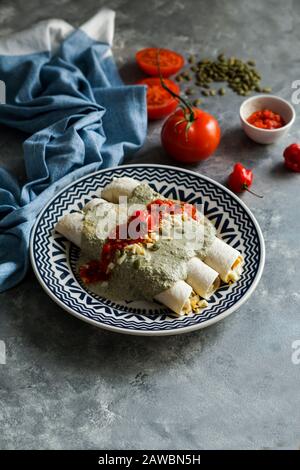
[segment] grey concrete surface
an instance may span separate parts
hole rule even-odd
[[[0,296],[0,340],[6,341],[7,365],[0,365],[0,449],[94,449],[98,448],[235,449],[297,449],[300,445],[300,366],[292,363],[292,343],[300,338],[299,234],[300,230],[300,176],[286,172],[282,164],[282,152],[286,145],[299,139],[299,116],[289,135],[277,144],[266,147],[254,144],[243,135],[239,124],[238,111],[242,98],[230,92],[224,97],[207,99],[203,107],[217,116],[222,128],[222,142],[215,155],[193,169],[223,183],[233,164],[240,161],[255,171],[255,191],[264,195],[262,200],[247,194],[242,197],[258,219],[265,237],[267,254],[264,275],[252,298],[229,318],[205,330],[176,337],[149,338],[129,337],[101,331],[70,316],[53,303],[42,290],[31,271],[22,284]],[[193,52],[203,56],[213,56],[221,50],[230,55],[255,59],[267,85],[271,85],[276,94],[291,100],[293,80],[300,79],[300,32],[299,28],[300,2],[245,0],[240,1],[114,0],[107,2],[96,0],[18,1],[0,3],[0,35],[21,29],[39,20],[58,16],[78,26],[105,4],[117,10],[114,52],[123,74],[133,80],[135,70],[130,64],[136,49],[151,45],[167,46],[187,54]],[[21,134],[9,129],[0,128],[0,161],[23,177]],[[159,146],[160,126],[150,126],[148,139],[143,149],[130,161],[172,163]]]

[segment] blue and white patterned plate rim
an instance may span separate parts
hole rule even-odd
[[[252,295],[260,280],[264,268],[265,260],[265,245],[261,229],[256,219],[250,210],[240,198],[221,184],[209,177],[187,169],[172,166],[156,164],[132,164],[122,165],[97,171],[86,175],[72,182],[56,194],[52,198],[43,209],[39,215],[32,230],[30,241],[30,257],[33,269],[38,280],[42,287],[50,297],[53,300],[62,308],[81,320],[98,327],[111,331],[126,334],[148,336],[161,336],[172,335],[191,332],[200,329],[204,328],[224,319],[236,310]],[[244,210],[250,219],[256,231],[260,252],[259,263],[253,280],[250,286],[239,300],[223,312],[212,318],[196,324],[164,330],[154,329],[156,330],[147,330],[132,329],[106,324],[82,315],[67,305],[52,292],[39,269],[34,255],[35,251],[35,235],[41,221],[48,208],[55,199],[67,192],[70,188],[87,179],[108,172],[112,175],[116,170],[119,174],[122,170],[138,169],[139,168],[155,168],[172,172],[176,171],[186,173],[212,184],[226,193]]]

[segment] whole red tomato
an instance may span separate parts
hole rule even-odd
[[[220,141],[221,131],[217,121],[212,115],[197,108],[192,108],[183,110],[179,109],[166,120],[162,128],[161,137],[162,144],[167,153],[176,160],[182,162],[191,163],[206,159],[215,151]]]

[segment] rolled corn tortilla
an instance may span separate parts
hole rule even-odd
[[[81,240],[83,228],[84,216],[85,215],[81,212],[66,213],[57,223],[55,227],[55,230],[64,236],[73,243],[80,248],[81,246]],[[109,204],[106,200],[99,198],[94,198],[86,204],[83,208],[83,212],[90,210],[102,204],[108,205],[113,207],[113,204]]]
[[[216,237],[210,247],[206,256],[203,260],[205,264],[206,264],[219,273],[220,277],[225,283],[229,283],[234,282],[239,279],[242,271],[243,258],[239,251],[227,244],[222,240]]]
[[[188,275],[186,281],[193,288],[196,293],[205,299],[208,300],[217,289],[220,285],[220,280],[218,272],[217,272],[198,258],[194,257],[189,260],[187,266]]]
[[[86,211],[94,208],[103,203],[107,204],[107,201],[105,199],[99,198],[93,198],[83,207],[83,211]]]
[[[82,231],[84,218],[83,214],[79,212],[73,212],[75,213],[70,213],[63,216],[57,223],[54,229],[61,234],[70,241],[80,248],[81,244]]]
[[[182,315],[190,312],[191,310],[190,300],[189,299],[192,292],[192,287],[183,280],[178,280],[175,284],[168,289],[162,292],[155,296],[155,299],[172,310],[178,315]]]
[[[122,196],[130,197],[135,189],[140,183],[140,182],[132,178],[128,177],[123,177],[119,178],[113,178],[112,182],[103,188],[101,192],[101,197],[105,199],[110,202],[117,203],[119,202],[119,198]]]

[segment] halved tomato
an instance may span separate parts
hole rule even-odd
[[[154,77],[149,78],[145,78],[137,83],[147,85],[147,106],[148,116],[149,120],[154,120],[161,119],[167,116],[173,112],[177,108],[178,100],[172,96],[169,92],[162,87],[160,80],[160,78]],[[180,90],[176,83],[169,79],[164,79],[165,84],[171,89],[174,93],[179,94]]]
[[[184,64],[184,58],[179,54],[173,51],[167,49],[151,48],[146,48],[141,50],[136,53],[136,60],[140,68],[148,75],[155,76],[159,76],[159,72],[157,62],[159,57],[160,70],[163,77],[167,77],[178,72],[182,68]]]

